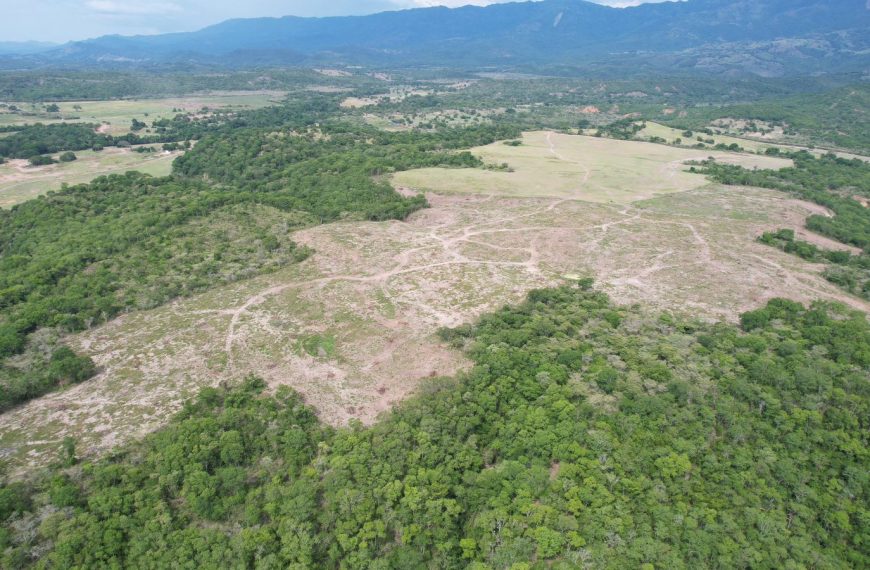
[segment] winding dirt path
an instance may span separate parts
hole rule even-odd
[[[9,461],[11,471],[20,473],[54,460],[63,437],[74,434],[83,453],[100,454],[159,428],[200,388],[237,380],[247,372],[262,376],[272,388],[287,384],[302,394],[328,424],[341,425],[354,418],[367,423],[413,392],[426,377],[452,375],[468,364],[459,353],[440,343],[433,333],[441,326],[456,326],[502,305],[521,300],[530,289],[555,285],[574,275],[591,276],[618,303],[642,303],[655,309],[686,310],[708,320],[735,319],[740,312],[759,306],[771,297],[784,296],[803,302],[819,298],[835,299],[867,311],[870,304],[842,293],[818,275],[819,268],[754,241],[759,231],[788,219],[804,219],[807,209],[777,193],[755,189],[707,189],[688,194],[664,206],[599,204],[563,199],[527,199],[485,196],[429,196],[432,207],[413,214],[406,222],[338,223],[298,231],[293,239],[319,252],[301,264],[145,312],[129,314],[71,339],[71,346],[92,356],[102,370],[96,378],[0,415],[0,457]],[[312,337],[332,339],[333,347],[309,353],[299,347]],[[761,209],[769,215],[761,221],[749,215]]]
[[[567,158],[557,151],[553,136],[555,133],[548,131],[546,135],[546,140],[549,147],[549,152],[559,160],[580,166],[584,171],[584,176],[582,182],[584,185],[588,183],[591,175],[591,171],[588,166],[581,162]]]

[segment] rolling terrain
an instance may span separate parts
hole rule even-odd
[[[515,174],[480,170],[413,170],[396,175],[394,183],[408,193],[416,180],[432,205],[403,222],[334,223],[293,233],[293,239],[318,253],[299,265],[146,312],[132,313],[69,340],[76,350],[93,358],[101,371],[93,380],[0,415],[0,446],[10,467],[20,473],[51,460],[64,437],[76,435],[82,453],[104,453],[162,426],[196,391],[252,373],[264,378],[272,389],[287,384],[300,392],[325,421],[339,426],[354,418],[369,423],[413,393],[430,377],[451,376],[466,365],[463,357],[434,337],[439,328],[458,326],[507,303],[518,302],[528,291],[592,276],[613,299],[711,320],[731,320],[772,298],[785,296],[805,303],[819,298],[839,301],[860,310],[870,310],[868,303],[845,294],[819,276],[820,268],[754,241],[768,227],[792,227],[803,237],[831,247],[836,243],[802,230],[803,218],[826,210],[777,192],[710,184],[702,175],[686,173],[681,161],[698,157],[698,152],[643,143],[539,132],[523,134],[523,146],[515,147],[499,142],[474,152],[517,166]],[[788,166],[784,159],[722,153],[725,160],[771,168]],[[507,192],[500,175],[510,179]]]
[[[870,5],[861,0],[686,0],[618,9],[579,0],[544,0],[402,10],[359,17],[242,19],[183,34],[102,37],[56,46],[0,42],[0,569],[127,568],[403,570],[870,569],[870,137],[868,104]],[[53,3],[74,24],[92,13],[118,24],[185,17],[193,1],[88,2],[74,9]],[[205,18],[219,13],[220,3],[195,3]]]

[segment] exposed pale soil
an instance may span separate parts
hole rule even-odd
[[[17,475],[56,458],[64,436],[76,436],[82,454],[102,454],[163,425],[185,400],[203,387],[235,381],[249,373],[260,375],[273,387],[288,385],[299,391],[327,422],[340,425],[354,418],[369,423],[432,376],[451,375],[469,365],[462,355],[441,343],[435,334],[439,327],[458,325],[505,304],[519,301],[530,289],[555,285],[577,276],[590,276],[619,303],[638,303],[708,319],[735,320],[739,314],[779,295],[804,302],[820,298],[837,300],[866,311],[869,303],[845,294],[819,276],[820,267],[754,241],[764,229],[799,226],[816,207],[770,190],[709,185],[694,190],[627,204],[592,203],[578,199],[513,197],[486,195],[428,195],[431,206],[403,222],[325,224],[298,232],[294,238],[318,252],[301,264],[145,312],[127,314],[103,326],[69,339],[74,348],[93,357],[102,372],[91,381],[31,402],[0,416],[0,455]],[[582,173],[584,160],[567,156],[557,144],[546,149],[552,160],[565,161]],[[595,179],[595,172],[577,181],[579,186]]]

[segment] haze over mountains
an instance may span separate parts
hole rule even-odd
[[[767,76],[824,72],[865,72],[870,66],[870,10],[865,0],[693,0],[617,9],[578,0],[548,0],[453,9],[440,7],[390,12],[358,17],[308,18],[289,17],[230,20],[195,32],[133,37],[109,36],[70,44],[35,55],[5,57],[4,67],[85,66],[154,66],[188,64],[208,66],[313,65],[439,66],[451,65],[469,68],[576,70],[621,70],[630,67],[634,73],[654,70],[750,73]]]

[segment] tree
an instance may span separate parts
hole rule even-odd
[[[51,156],[45,155],[33,155],[28,160],[31,166],[44,166],[49,165],[57,163]]]

